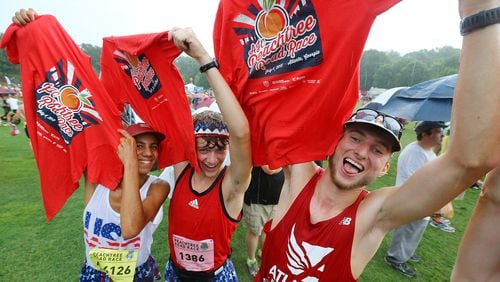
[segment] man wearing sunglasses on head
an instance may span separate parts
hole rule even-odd
[[[263,250],[261,267],[255,281],[356,281],[378,249],[386,234],[397,227],[432,214],[469,187],[472,183],[500,164],[500,110],[500,95],[498,91],[500,87],[500,26],[488,21],[474,21],[478,26],[472,27],[464,24],[462,29],[463,39],[459,76],[456,87],[452,114],[453,132],[447,153],[427,163],[398,187],[388,187],[369,192],[365,189],[373,180],[387,173],[392,153],[401,149],[399,141],[401,126],[394,118],[381,113],[359,110],[345,123],[344,132],[328,162],[328,167],[323,170],[311,162],[284,166],[285,180],[274,219],[266,224],[267,235]],[[459,0],[460,15],[464,22],[480,12],[500,6],[500,0]],[[462,272],[455,270],[457,280]],[[486,273],[499,270],[484,269]]]

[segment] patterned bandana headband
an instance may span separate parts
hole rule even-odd
[[[224,136],[229,137],[229,133],[226,125],[222,122],[212,122],[208,123],[204,121],[200,121],[195,124],[194,128],[194,132],[196,137],[203,136]]]

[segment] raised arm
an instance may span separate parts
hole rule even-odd
[[[500,235],[500,195],[500,167],[488,173],[481,195],[460,245],[456,262],[452,274],[452,281],[499,281],[500,277]]]
[[[500,24],[494,24],[474,31],[464,36],[463,41],[459,74],[454,97],[452,116],[453,130],[451,136],[449,149],[445,155],[429,163],[417,172],[395,192],[390,192],[388,198],[382,205],[379,219],[386,228],[390,229],[430,214],[441,207],[463,191],[475,181],[497,166],[500,160],[500,131],[498,127],[500,120],[500,79]],[[459,0],[461,19],[481,11],[500,6],[500,0]]]
[[[463,37],[463,43],[459,74],[454,101],[452,122],[456,123],[451,134],[449,151],[458,163],[462,163],[473,169],[477,168],[480,170],[479,177],[496,165],[500,159],[500,131],[496,130],[500,119],[500,94],[499,90],[500,80],[500,25],[494,24],[475,31]],[[500,0],[489,0],[485,1],[471,0],[461,0],[460,5],[460,13],[462,19],[478,12],[500,6]],[[477,139],[478,135],[482,138],[480,147],[478,146]]]
[[[147,195],[143,202],[141,199],[140,192],[141,180],[139,176],[138,161],[136,150],[137,145],[135,139],[124,130],[119,130],[123,136],[118,147],[118,154],[124,166],[124,173],[122,181],[120,185],[121,189],[120,216],[120,223],[122,231],[122,237],[128,239],[137,236],[148,222],[152,221],[169,193],[170,188],[167,182],[160,180],[153,182],[150,187]]]
[[[216,67],[213,67],[204,72],[210,85],[213,89],[216,100],[228,129],[230,134],[229,141],[229,148],[231,163],[223,183],[223,189],[230,192],[229,198],[236,196],[241,199],[241,204],[236,204],[236,209],[241,210],[243,196],[250,182],[252,165],[251,156],[250,133],[249,124],[243,111],[232,91]],[[201,66],[205,65],[213,60],[197,38],[191,28],[186,28],[182,29],[173,29],[169,34],[169,39],[173,39],[177,47],[196,60]],[[231,203],[225,207],[231,209]]]

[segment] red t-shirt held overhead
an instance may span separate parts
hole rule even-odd
[[[216,56],[220,63],[220,70],[240,102],[248,118],[251,128],[253,161],[256,166],[268,164],[273,167],[313,160],[322,160],[332,153],[342,132],[342,124],[352,112],[358,98],[358,68],[364,45],[375,17],[394,5],[400,0],[336,0],[326,1],[306,0],[302,1],[288,0],[278,1],[236,0],[221,0],[214,25],[214,45]]]
[[[177,68],[173,62],[178,56],[181,51],[175,47],[173,42],[167,40],[167,32],[104,38],[101,62],[101,80],[117,105],[122,108],[124,103],[130,104],[134,110],[142,119],[156,130],[163,132],[166,136],[160,147],[158,168],[162,168],[181,161],[188,160],[193,166],[198,167],[194,142],[194,131],[190,108],[184,88],[184,84]]]
[[[91,66],[89,57],[82,52],[53,16],[47,15],[37,17],[34,21],[23,27],[11,24],[2,38],[1,48],[6,48],[8,59],[13,63],[21,65],[22,88],[28,132],[40,174],[40,180],[46,215],[50,221],[77,187],[84,169],[88,166],[87,173],[89,181],[113,188],[118,185],[122,172],[122,165],[116,153],[119,137],[117,129],[121,127],[120,112],[110,107],[112,103]]]

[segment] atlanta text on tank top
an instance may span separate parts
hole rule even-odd
[[[189,166],[184,169],[177,181],[169,208],[169,244],[172,260],[178,267],[191,271],[210,271],[216,269],[222,265],[231,252],[230,244],[231,238],[241,217],[241,213],[236,219],[230,217],[224,205],[221,185],[225,175],[226,169],[225,167],[206,191],[199,193],[193,189],[191,182],[194,172],[194,167]]]
[[[305,186],[289,208],[287,213],[274,229],[267,232],[260,271],[255,281],[319,281],[354,281],[350,265],[352,244],[354,235],[356,213],[359,205],[369,191],[363,190],[358,197],[356,201],[333,218],[316,223],[311,223],[310,204],[316,185],[324,170],[319,169]],[[266,228],[268,230],[273,222],[268,222]]]
[[[148,222],[141,232],[136,237],[126,240],[121,237],[120,214],[112,209],[109,200],[109,196],[110,190],[102,185],[98,185],[95,190],[83,213],[84,239],[85,243],[87,264],[95,268],[92,263],[89,256],[90,250],[96,248],[119,249],[131,249],[139,251],[137,265],[144,264],[151,253],[151,246],[153,242],[153,234],[162,220],[163,216],[163,210],[161,206],[153,221]],[[157,178],[150,175],[140,189],[140,194],[141,200],[145,199],[149,190],[150,186]]]

